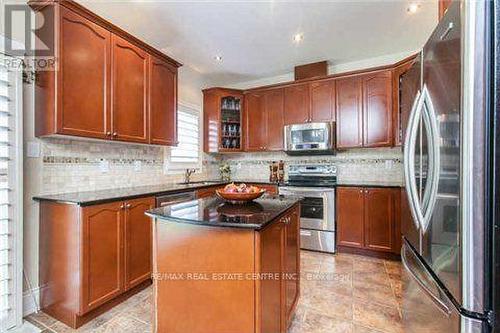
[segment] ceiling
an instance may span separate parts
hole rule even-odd
[[[138,1],[78,0],[84,5],[107,19],[204,75],[212,82],[237,83],[291,72],[295,65],[324,60],[336,65],[374,57],[417,50],[423,45],[437,23],[437,1],[419,0],[420,8],[416,14],[407,14],[408,1],[398,0],[387,1],[379,0],[350,1],[346,0],[328,1],[191,1],[142,0]],[[303,33],[304,40],[297,44],[292,41],[295,33]],[[217,55],[223,56],[222,62],[218,62],[213,58]]]

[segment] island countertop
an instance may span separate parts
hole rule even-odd
[[[173,222],[210,226],[241,228],[259,230],[263,228],[268,224],[299,202],[302,198],[298,197],[272,195],[264,195],[264,196],[251,202],[243,204],[232,204],[214,196],[161,207],[145,212],[148,216]]]

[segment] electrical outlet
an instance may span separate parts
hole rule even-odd
[[[101,159],[99,163],[99,169],[101,173],[105,173],[109,172],[109,161],[102,159]]]
[[[26,156],[32,158],[39,158],[41,153],[41,146],[39,142],[32,141],[27,143],[26,152]]]
[[[134,171],[141,171],[142,169],[142,161],[138,160],[137,160],[135,161],[134,162]]]

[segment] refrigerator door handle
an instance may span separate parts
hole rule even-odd
[[[408,258],[408,251],[411,255],[416,256],[413,252],[404,241],[401,250],[401,260],[403,265],[405,269],[409,274],[417,283],[424,292],[428,295],[430,299],[442,313],[448,317],[451,315],[451,311],[444,301],[434,294],[430,288],[426,285],[414,270],[418,270],[426,272],[426,268],[422,266],[420,267],[412,267],[418,264],[411,264]],[[416,257],[413,261],[419,262]]]
[[[435,111],[429,92],[426,85],[424,85],[422,93],[423,106],[422,107],[422,117],[423,123],[426,128],[429,135],[428,146],[429,155],[428,170],[428,186],[426,186],[422,202],[422,212],[423,217],[421,221],[422,232],[425,233],[427,230],[431,220],[437,198],[440,173],[440,138]]]
[[[421,92],[418,91],[410,114],[409,121],[404,144],[404,165],[405,189],[407,193],[411,214],[413,218],[413,221],[417,229],[420,229],[421,224],[421,220],[423,217],[419,207],[419,197],[418,197],[415,179],[415,148],[418,128],[419,124],[420,110],[422,104],[421,101]]]

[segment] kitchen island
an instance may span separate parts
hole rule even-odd
[[[300,211],[299,198],[273,196],[267,195],[250,203],[234,205],[215,197],[201,199],[165,206],[145,213],[154,218],[153,229],[153,273],[155,308],[154,331],[174,333],[221,332],[285,332],[292,319],[299,296],[300,287],[299,224]]]

